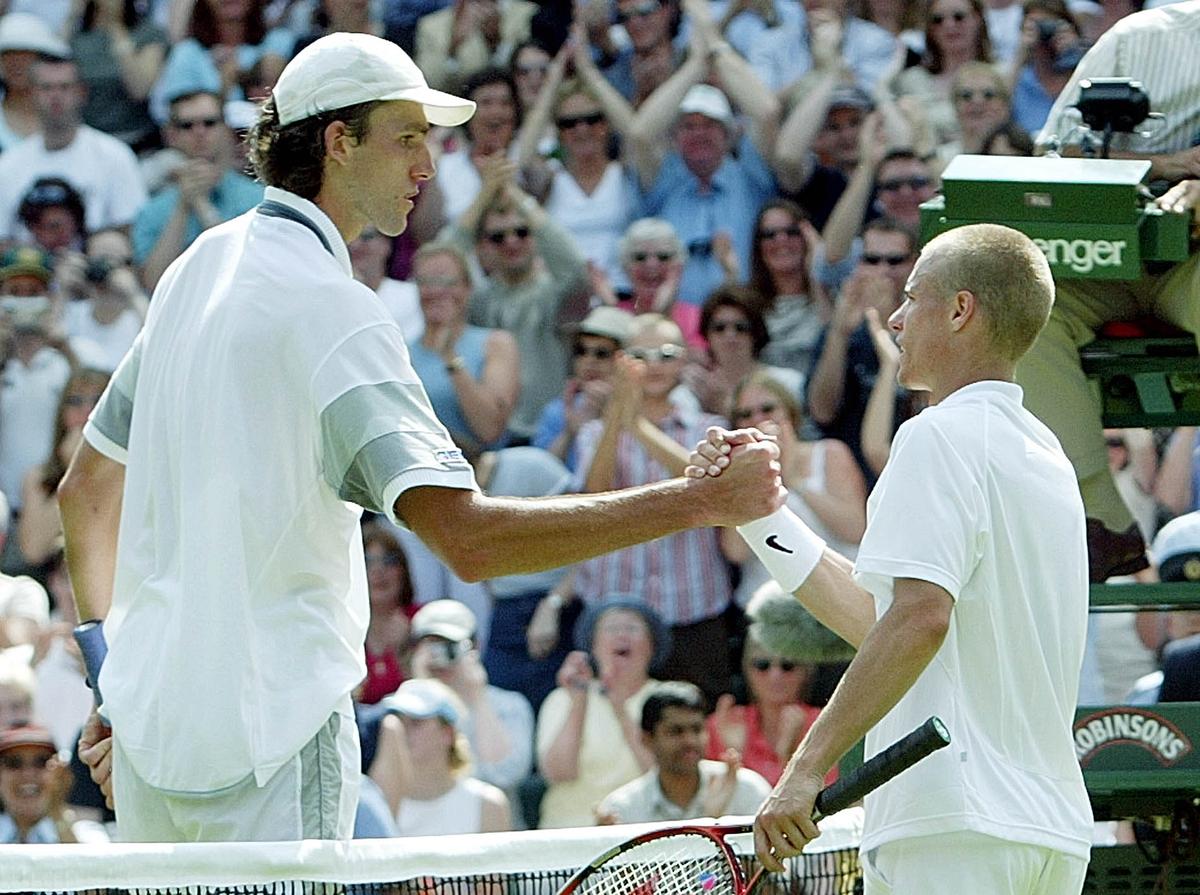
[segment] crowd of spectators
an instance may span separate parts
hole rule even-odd
[[[320,35],[344,29],[392,38],[415,57],[432,86],[473,98],[479,110],[462,129],[430,132],[438,176],[424,184],[406,232],[393,240],[370,229],[349,247],[354,270],[395,316],[434,408],[491,494],[525,496],[608,490],[680,474],[708,425],[756,425],[778,434],[789,505],[834,547],[851,558],[865,528],[867,494],[886,462],[893,432],[922,402],[895,384],[896,350],[885,328],[918,253],[919,205],[938,193],[940,175],[957,153],[1028,155],[1057,136],[1079,58],[1138,5],[1103,0],[575,0],[0,0],[0,570],[0,830],[0,841],[65,841],[102,837],[105,810],[70,752],[91,701],[68,633],[75,620],[54,493],[89,413],[143,323],[159,279],[201,233],[255,207],[264,189],[247,175],[242,139],[285,62]],[[773,655],[747,628],[768,575],[734,531],[692,530],[552,572],[465,584],[408,532],[370,515],[363,520],[371,612],[359,717],[364,753],[361,835],[411,835],[657,819],[753,810],[836,683],[845,655]],[[1200,436],[1187,428],[1107,431],[1108,466],[1155,563],[1142,577],[1200,581]],[[1080,701],[1196,697],[1197,618],[1183,615],[1096,618]],[[1197,160],[1155,169],[1169,184],[1200,174]],[[1177,4],[1197,33],[1197,0]],[[1175,677],[1155,671],[1164,648]]]

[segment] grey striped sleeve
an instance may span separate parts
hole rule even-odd
[[[89,418],[89,425],[112,445],[124,452],[128,450],[134,397],[140,365],[142,346],[142,337],[140,333],[114,373],[98,404]]]
[[[341,499],[355,503],[372,512],[391,514],[384,495],[388,485],[404,473],[419,472],[415,479],[424,484],[443,484],[448,487],[463,487],[463,481],[473,481],[472,470],[430,408],[421,385],[391,381],[355,387],[331,402],[320,414],[324,477]]]

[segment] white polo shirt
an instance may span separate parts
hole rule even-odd
[[[112,607],[105,624],[110,650],[100,678],[107,714],[136,772],[153,787],[199,793],[229,786],[253,773],[260,785],[306,743],[365,674],[363,650],[369,608],[359,522],[362,506],[394,518],[393,502],[407,488],[424,485],[473,490],[474,475],[433,413],[408,357],[401,332],[375,293],[352,279],[347,249],[333,224],[315,205],[281,190],[267,188],[266,205],[206,232],[168,269],[157,288],[144,329],[117,371],[84,432],[89,444],[127,467]]]
[[[966,386],[900,427],[888,463],[868,502],[868,522],[855,565],[855,578],[874,595],[878,617],[891,606],[896,577],[930,581],[946,589],[955,601],[946,640],[913,686],[867,737],[866,755],[874,755],[936,714],[948,725],[952,742],[867,797],[864,851],[891,840],[967,830],[1088,858],[1093,820],[1071,732],[1084,647],[1088,605],[1088,577],[1084,513],[1074,473],[1054,434],[1022,406],[1022,390],[1013,383],[989,381]]]
[[[615,814],[617,824],[661,822],[703,818],[707,816],[705,804],[710,792],[728,772],[724,762],[702,759],[699,763],[700,782],[696,793],[687,806],[681,806],[669,799],[663,792],[657,766],[608,794],[601,802],[597,810],[599,814]],[[736,783],[733,793],[721,814],[741,816],[755,814],[771,792],[771,786],[760,774],[747,768],[739,768],[736,773]]]

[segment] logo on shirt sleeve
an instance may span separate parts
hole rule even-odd
[[[443,449],[434,452],[434,456],[438,463],[447,469],[454,470],[470,470],[471,467],[464,457],[461,451],[457,449]]]

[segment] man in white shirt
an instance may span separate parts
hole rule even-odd
[[[756,772],[740,766],[740,757],[732,750],[720,761],[702,759],[706,749],[705,702],[703,695],[696,686],[686,682],[670,681],[656,685],[643,704],[640,723],[643,741],[654,757],[654,766],[643,775],[611,792],[596,809],[600,823],[639,823],[754,814],[770,793],[770,784]]]
[[[365,507],[415,531],[462,579],[475,580],[569,563],[696,525],[733,524],[778,507],[781,493],[775,447],[754,445],[734,459],[727,487],[681,479],[614,494],[525,501],[480,496],[470,467],[433,414],[395,322],[373,291],[352,279],[348,245],[369,225],[393,237],[404,230],[419,184],[435,174],[426,140],[430,125],[455,126],[470,118],[475,104],[429,88],[415,64],[395,44],[369,35],[338,33],[314,41],[286,66],[250,135],[251,155],[267,197],[256,210],[204,232],[160,279],[145,326],[90,419],[59,492],[68,563],[81,619],[104,618],[110,649],[99,680],[111,734],[92,716],[79,752],[113,799],[122,838],[143,841],[283,840],[349,837],[361,762],[349,694],[363,677],[368,603],[359,519]],[[750,507],[733,510],[736,487],[748,490]]]
[[[781,585],[859,651],[829,703],[807,733],[756,821],[756,849],[768,868],[776,869],[818,833],[810,814],[827,770],[865,733],[870,756],[935,715],[943,718],[952,743],[868,796],[862,854],[867,895],[890,893],[1009,895],[1067,895],[1081,891],[1089,857],[1092,817],[1071,734],[1085,640],[1088,582],[1084,512],[1070,463],[1050,430],[1023,408],[1013,369],[1049,317],[1054,288],[1046,259],[1028,238],[1006,227],[984,224],[954,229],[927,244],[908,279],[904,302],[888,320],[901,349],[899,383],[930,393],[930,407],[899,429],[886,467],[868,502],[868,525],[855,564],[836,555],[791,513],[779,512],[738,529]],[[696,456],[697,466],[719,467],[720,451],[707,442]]]
[[[83,196],[88,230],[128,226],[147,197],[134,153],[120,140],[82,123],[81,113],[86,97],[86,87],[80,79],[76,63],[69,59],[42,58],[34,67],[33,76],[41,131],[6,151],[0,157],[0,238],[8,239],[20,236],[18,214],[21,201],[34,181],[42,177],[63,177]]]

